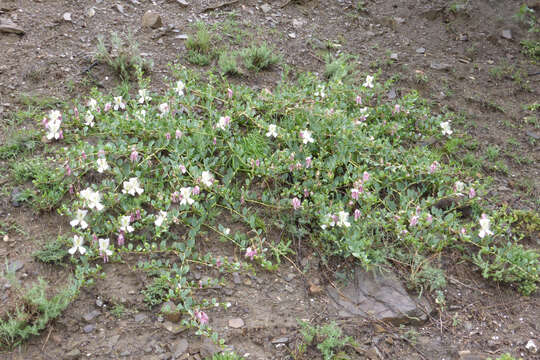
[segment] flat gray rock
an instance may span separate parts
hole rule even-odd
[[[24,29],[13,22],[12,20],[4,18],[0,18],[0,33],[12,33],[20,35],[22,35],[25,33]]]
[[[427,314],[432,311],[427,302],[421,306],[407,294],[405,289],[397,277],[392,273],[383,273],[367,272],[358,267],[355,272],[355,280],[338,290],[331,286],[327,287],[328,293],[334,304],[339,311],[340,316],[349,317],[353,317],[357,316],[371,318],[378,320],[391,322],[396,325],[408,323],[421,323],[427,320]]]

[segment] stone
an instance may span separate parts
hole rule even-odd
[[[112,349],[117,343],[120,338],[120,335],[117,334],[110,337],[107,342],[108,346]]]
[[[65,13],[64,13],[62,17],[64,21],[71,22],[72,22],[72,20],[71,13],[67,12]]]
[[[473,353],[469,350],[458,351],[459,360],[484,360],[490,357],[488,354],[477,353]]]
[[[24,267],[24,262],[23,262],[20,260],[15,260],[11,262],[10,262],[8,266],[8,272],[12,272],[12,273],[16,272],[20,270]]]
[[[503,30],[502,29],[501,36],[501,37],[508,40],[512,40],[512,34],[511,30],[507,29]]]
[[[124,9],[124,7],[120,4],[116,4],[111,7],[118,12],[123,15],[126,15]]]
[[[187,340],[183,338],[180,338],[173,343],[171,347],[171,352],[173,353],[173,357],[174,359],[179,358],[187,352],[188,348],[189,345]]]
[[[281,337],[271,340],[272,345],[273,344],[284,344],[289,342],[289,338],[287,337]]]
[[[163,26],[162,20],[160,15],[156,13],[151,11],[147,11],[143,16],[142,21],[142,26],[155,29],[159,28]]]
[[[243,320],[240,318],[233,318],[228,321],[228,325],[230,328],[237,329],[242,327],[245,325]]]
[[[81,357],[81,353],[79,349],[75,348],[76,349],[73,349],[69,352],[64,355],[64,359],[71,360],[79,359]]]
[[[292,281],[296,276],[294,273],[290,273],[285,276],[285,280],[288,282]]]
[[[398,53],[391,53],[390,55],[390,59],[396,61],[397,61],[399,57]]]
[[[83,318],[86,322],[90,322],[95,318],[100,315],[101,315],[101,312],[98,310],[94,310],[84,315]]]
[[[171,301],[167,301],[169,302],[164,303],[161,308],[161,312],[167,320],[172,322],[175,323],[180,321],[182,315],[180,311],[178,311],[175,303]]]
[[[260,6],[260,7],[263,12],[263,13],[267,14],[266,13],[270,12],[272,8],[271,7],[269,4],[266,3]]]
[[[526,136],[527,135],[536,140],[540,140],[540,134],[539,134],[532,132],[528,132],[530,131],[526,132]]]
[[[190,5],[189,4],[187,1],[183,0],[177,0],[177,3],[182,6],[186,7]]]
[[[88,333],[92,332],[95,328],[95,325],[94,324],[91,324],[87,325],[83,327],[83,331],[84,333]]]
[[[22,35],[25,33],[24,29],[13,22],[12,20],[4,18],[0,18],[0,33],[12,33],[20,35]]]
[[[293,27],[297,29],[302,27],[305,23],[305,22],[299,19],[293,19],[292,24]]]
[[[296,38],[296,33],[293,32],[288,34],[289,38],[294,39]]]
[[[96,306],[98,307],[102,307],[104,305],[103,300],[99,297],[98,297],[95,302]]]
[[[340,316],[349,317],[353,317],[357,316],[371,318],[376,320],[389,322],[397,326],[398,325],[410,323],[419,324],[426,321],[431,310],[430,305],[426,302],[421,304],[410,297],[399,280],[393,273],[387,272],[383,273],[370,271],[366,271],[361,268],[356,268],[355,273],[354,280],[340,289],[336,289],[331,286],[327,287],[328,293],[335,307],[338,309]],[[426,308],[425,312],[420,305]]]
[[[95,9],[94,7],[90,7],[87,12],[87,16],[90,17],[96,16],[95,15]]]
[[[13,207],[18,207],[21,205],[19,199],[21,192],[19,188],[18,187],[14,187],[11,193],[10,197],[10,201]]]
[[[213,342],[210,338],[206,337],[204,337],[200,345],[200,355],[204,358],[211,357],[215,354],[221,351],[220,347]]]
[[[134,317],[134,321],[137,322],[143,322],[147,317],[147,315],[143,313],[137,313]]]
[[[530,353],[535,354],[537,353],[538,349],[538,348],[534,340],[532,339],[530,339],[525,346],[525,347]]]
[[[424,54],[426,50],[426,49],[422,47],[416,49],[416,53],[420,54]]]
[[[178,334],[186,330],[187,328],[184,326],[180,324],[171,322],[172,321],[164,321],[162,325],[166,330],[174,334]]]
[[[430,65],[431,68],[437,70],[447,70],[451,68],[451,65],[446,63],[442,63],[432,62]]]

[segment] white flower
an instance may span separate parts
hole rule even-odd
[[[363,115],[367,116],[368,114],[366,113],[370,110],[369,109],[368,107],[364,107],[360,109],[360,113]]]
[[[169,107],[168,103],[163,103],[159,105],[159,111],[161,112],[160,116],[162,116],[166,115],[169,111],[170,110]]]
[[[54,138],[55,139],[59,139],[61,136],[61,132],[60,128],[61,124],[61,119],[57,117],[53,118],[52,117],[52,110],[51,113],[51,120],[47,123],[46,127],[48,131],[46,138],[50,140]]]
[[[110,167],[107,162],[106,159],[107,158],[99,158],[97,161],[97,167],[98,165],[97,171],[100,173],[102,173],[107,170],[111,168]]]
[[[328,226],[329,225],[330,227],[334,227],[336,224],[334,220],[334,215],[333,215],[330,213],[326,215],[323,220],[323,224],[321,226],[322,229],[326,229]]]
[[[460,193],[464,191],[465,185],[464,183],[460,181],[456,181],[454,185],[454,188],[457,193]]]
[[[102,239],[104,238],[99,238],[101,239],[98,239],[99,246],[99,250],[100,254],[104,254],[107,256],[108,256],[112,255],[113,251],[109,249],[110,240],[108,238]]]
[[[155,220],[154,223],[156,227],[160,227],[167,216],[167,212],[163,211],[160,211],[159,215],[157,215]]]
[[[89,211],[85,210],[78,209],[76,213],[75,217],[76,218],[71,221],[70,220],[70,225],[73,227],[80,225],[81,229],[86,229],[88,226],[87,222],[84,219],[88,212]]]
[[[313,137],[312,136],[312,132],[306,129],[307,130],[300,131],[300,137],[303,141],[303,144],[313,143],[314,141]]]
[[[185,87],[184,83],[180,80],[178,80],[176,84],[175,91],[179,96],[184,96],[184,91]]]
[[[92,98],[90,98],[87,104],[87,105],[92,111],[96,111],[98,107],[98,104],[96,100]]]
[[[124,110],[126,106],[124,102],[123,104],[123,97],[121,96],[117,96],[119,97],[114,97],[114,110],[116,111],[120,109]]]
[[[49,116],[50,120],[55,121],[60,120],[61,122],[61,112],[57,110],[52,110],[49,112]]]
[[[80,254],[83,255],[86,253],[86,248],[83,247],[84,239],[82,236],[74,235],[73,240],[73,247],[68,250],[68,252],[72,255],[74,255],[78,250]]]
[[[363,84],[364,87],[373,88],[374,85],[373,84],[374,77],[367,74],[365,82]]]
[[[230,228],[225,228],[224,227],[223,232],[225,235],[229,235],[231,231]]]
[[[214,178],[210,171],[203,171],[201,177],[201,182],[208,187],[211,187],[214,181]]]
[[[121,216],[119,222],[120,226],[120,230],[126,232],[126,233],[130,233],[134,231],[134,229],[130,224],[131,217],[129,216]]]
[[[101,199],[101,196],[98,191],[94,191],[90,188],[89,187],[84,190],[80,192],[80,197],[84,199],[88,208],[93,209],[97,209],[95,210],[100,211],[105,207],[100,203]]]
[[[142,104],[146,102],[151,100],[151,98],[148,91],[145,89],[141,89],[138,92],[139,96],[140,96],[138,101],[141,105]]]
[[[481,228],[478,235],[479,235],[480,238],[484,238],[487,235],[493,235],[493,233],[494,232],[490,231],[490,220],[487,216],[486,214],[482,214],[480,219],[479,222]]]
[[[84,118],[85,118],[85,125],[90,126],[88,127],[93,127],[95,124],[94,119],[94,115],[89,111],[87,111]]]
[[[338,214],[338,217],[337,226],[341,226],[350,227],[351,225],[349,221],[348,222],[349,215],[348,213],[344,211],[340,211]]]
[[[278,136],[277,130],[277,126],[274,124],[272,124],[268,126],[268,132],[266,134],[267,137],[274,137],[274,138]]]
[[[218,128],[222,130],[225,130],[229,125],[231,120],[229,116],[224,116],[226,117],[220,117],[220,118],[216,126]]]
[[[136,119],[142,122],[143,123],[145,123],[146,111],[147,110],[142,109],[138,111],[135,114]]]
[[[142,194],[144,190],[140,187],[140,185],[139,181],[137,177],[133,177],[128,180],[130,181],[124,181],[123,184],[123,188],[122,193],[127,194],[134,196],[137,194]]]
[[[180,202],[181,205],[190,205],[194,203],[194,201],[191,197],[192,192],[192,188],[190,187],[182,187],[180,190],[181,201]]]
[[[319,84],[318,89],[314,94],[314,95],[325,99],[326,95],[324,91],[325,90],[325,86],[324,85],[320,85]]]
[[[447,122],[441,122],[440,125],[442,129],[442,132],[443,136],[448,136],[452,134],[453,132],[451,129],[450,125],[450,121],[445,121]]]

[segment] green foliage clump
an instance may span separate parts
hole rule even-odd
[[[154,279],[153,282],[146,286],[147,287],[140,292],[144,295],[144,302],[150,307],[160,304],[168,299],[169,291],[170,287],[170,283],[168,278],[164,276],[161,276]]]
[[[8,349],[18,345],[23,341],[34,335],[38,335],[40,331],[51,321],[60,315],[78,293],[80,285],[77,281],[73,280],[71,284],[54,296],[50,298],[46,297],[47,284],[43,279],[39,279],[38,283],[34,285],[29,289],[24,291],[21,305],[17,307],[14,313],[8,314],[6,318],[0,320],[0,348]]]
[[[342,330],[334,322],[320,326],[313,326],[306,322],[298,321],[301,327],[300,331],[306,343],[310,345],[315,345],[322,355],[325,360],[330,360],[334,359],[335,351],[337,351],[347,344],[353,343],[353,339],[349,336],[343,336]]]
[[[58,264],[63,262],[63,260],[67,257],[68,253],[67,248],[67,242],[63,238],[59,237],[56,240],[46,243],[43,248],[35,252],[33,255],[34,258],[44,263],[54,264]]]
[[[250,47],[243,50],[242,54],[244,61],[245,66],[248,70],[259,71],[267,69],[271,66],[279,62],[279,56],[275,54],[275,50],[265,44],[259,46],[253,45]]]
[[[190,63],[195,64],[200,66],[204,66],[209,65],[211,61],[213,56],[211,49],[213,37],[205,23],[201,22],[196,24],[197,32],[186,40],[185,46],[188,51],[187,59]]]
[[[222,73],[222,74],[231,75],[236,75],[240,73],[240,71],[236,58],[236,53],[234,53],[222,52],[218,60],[218,65]]]

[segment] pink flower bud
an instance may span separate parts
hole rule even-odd
[[[259,167],[260,165],[260,160],[258,159],[256,159],[255,164],[256,167]]]
[[[296,197],[294,197],[291,201],[293,209],[296,210],[300,208],[301,206],[301,201]]]
[[[141,213],[140,209],[137,209],[136,212],[136,220],[141,220]]]
[[[134,148],[133,146],[132,151],[130,155],[130,161],[132,162],[136,162],[138,159],[138,151],[137,153],[135,146]]]
[[[165,135],[166,139],[169,140],[171,139],[171,135],[168,131]]]
[[[230,99],[233,97],[233,90],[229,88],[227,90],[229,100]]]
[[[195,318],[203,325],[208,323],[209,321],[208,315],[202,311],[195,310]]]
[[[87,159],[87,156],[84,151],[82,151],[81,156],[82,159],[85,160]]]
[[[469,191],[469,198],[471,199],[475,197],[476,195],[475,189],[471,187],[471,189]]]
[[[74,107],[74,114],[75,118],[79,119],[79,112],[77,107]]]
[[[125,241],[124,235],[122,230],[121,232],[120,230],[120,232],[117,239],[118,246],[123,246]]]
[[[354,214],[354,219],[355,221],[358,220],[358,219],[361,215],[361,211],[359,209],[355,209]]]
[[[432,215],[428,213],[426,220],[428,224],[431,224],[433,220],[433,219]]]
[[[213,139],[213,145],[216,145],[217,144],[217,140],[215,136]]]
[[[69,189],[69,194],[72,195],[74,194],[74,189],[72,184],[70,184]]]
[[[66,175],[69,176],[72,174],[72,171],[68,163],[67,165],[66,163],[65,167]]]
[[[176,130],[175,134],[175,138],[178,139],[180,139],[181,138],[183,134],[182,131],[178,130]]]
[[[113,105],[109,102],[107,102],[104,106],[104,112],[107,112],[111,110],[112,106]]]
[[[356,98],[356,103],[357,105],[361,105],[362,103],[362,99],[360,95],[359,94]]]
[[[306,168],[310,168],[312,164],[312,158],[310,157],[306,157],[305,161],[306,163]]]
[[[59,139],[63,139],[64,138],[63,134],[63,130],[61,130],[63,129],[59,130]]]
[[[304,197],[309,197],[310,194],[308,189],[304,189]]]
[[[364,183],[370,180],[370,175],[366,170],[363,174],[363,181]]]
[[[193,186],[192,193],[193,195],[197,195],[200,194],[200,188],[197,184],[194,188]]]
[[[98,151],[98,157],[104,157],[105,155],[105,151],[101,149]]]
[[[415,215],[411,217],[410,222],[410,226],[416,226],[418,222],[418,216]]]
[[[181,165],[180,163],[179,168],[182,174],[185,174],[187,171],[186,167],[182,164]]]

